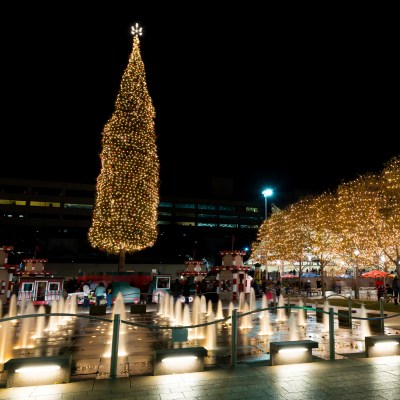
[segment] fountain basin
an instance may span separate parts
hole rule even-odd
[[[72,359],[72,354],[65,354],[65,355],[46,357],[34,357],[16,358],[8,360],[4,365],[4,370],[7,374],[6,388],[14,387],[34,386],[66,383],[70,382]]]
[[[203,347],[184,347],[186,348],[164,349],[159,349],[155,351],[154,362],[154,376],[178,373],[200,372],[204,371],[204,359],[208,354],[207,349]]]
[[[310,340],[296,340],[292,341],[270,342],[270,365],[284,365],[298,363],[304,363],[312,361],[312,348],[318,348],[319,346],[318,342]]]
[[[369,336],[365,337],[365,348],[367,357],[375,357],[396,356],[400,355],[400,335],[379,335],[377,336]]]

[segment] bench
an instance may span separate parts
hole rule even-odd
[[[204,359],[208,354],[207,349],[203,347],[182,347],[184,348],[161,349],[156,349],[154,355],[154,376],[179,373],[204,372]]]
[[[295,340],[297,341],[292,341],[270,342],[270,365],[283,365],[299,363],[306,363],[312,361],[312,349],[319,346],[318,342],[310,340]]]
[[[369,336],[365,337],[365,345],[366,357],[372,357],[395,356],[400,356],[400,335],[379,335],[377,336]]]

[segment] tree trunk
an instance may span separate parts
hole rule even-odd
[[[118,272],[124,272],[125,268],[125,256],[126,252],[125,249],[121,249],[120,252],[119,259]]]

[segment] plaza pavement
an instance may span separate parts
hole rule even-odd
[[[202,372],[159,376],[141,376],[112,380],[93,380],[54,385],[0,389],[0,400],[28,399],[41,400],[79,399],[86,400],[135,400],[200,399],[204,400],[219,399],[280,399],[284,400],[335,399],[345,400],[372,399],[399,400],[400,396],[400,355],[390,357],[364,358],[353,358],[330,361],[316,361],[309,363],[275,366],[240,364],[234,369],[216,369]]]

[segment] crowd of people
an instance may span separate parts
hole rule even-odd
[[[113,287],[112,282],[108,283],[106,287],[104,282],[79,281],[75,279],[69,279],[65,285],[65,289],[67,293],[83,293],[83,307],[89,307],[91,299],[94,298],[96,305],[102,305],[102,300],[106,300],[106,306],[111,308],[112,302],[112,297]]]
[[[384,284],[383,283],[382,281],[377,281],[381,283],[377,285],[377,291],[378,301],[382,298],[387,301],[391,301],[393,299],[394,304],[397,305],[399,304],[399,281],[397,276],[396,275],[393,279],[392,284],[388,283]]]

